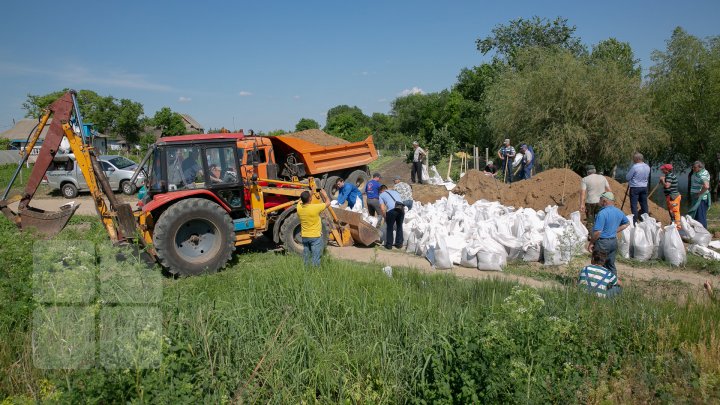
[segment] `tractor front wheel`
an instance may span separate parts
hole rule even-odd
[[[169,208],[161,215],[156,224],[153,237],[153,242],[161,264],[168,269],[171,273],[186,276],[208,273],[213,273],[225,266],[230,259],[235,247],[234,227],[231,219],[227,212],[217,204],[209,200],[198,198],[190,198],[176,203]]]

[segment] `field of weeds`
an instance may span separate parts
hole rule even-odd
[[[472,281],[396,268],[390,278],[377,267],[326,258],[321,269],[303,270],[300,258],[272,253],[237,254],[229,267],[219,274],[176,280],[163,276],[159,269],[150,270],[130,253],[111,250],[96,219],[78,217],[50,244],[17,232],[9,222],[1,218],[0,319],[0,394],[5,403],[76,402],[226,403],[231,402],[367,402],[580,403],[720,402],[720,308],[689,300],[686,304],[652,299],[630,287],[615,301],[600,300],[571,288],[539,290],[499,281]],[[88,284],[96,288],[86,296],[76,290],[88,291]]]

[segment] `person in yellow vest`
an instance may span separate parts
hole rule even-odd
[[[324,203],[312,203],[312,194],[308,191],[301,192],[300,201],[297,205],[297,211],[300,221],[304,263],[307,267],[310,261],[313,266],[320,266],[320,261],[323,249],[322,220],[320,214],[330,205],[331,201],[328,197],[326,191],[321,188],[320,193]]]

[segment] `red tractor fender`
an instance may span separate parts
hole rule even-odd
[[[213,193],[205,189],[197,189],[195,190],[188,190],[165,193],[154,195],[151,201],[146,204],[142,207],[142,211],[146,213],[155,211],[159,209],[163,210],[176,201],[193,197],[205,198],[214,201],[229,213],[231,211],[230,207]]]

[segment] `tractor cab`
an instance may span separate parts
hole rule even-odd
[[[230,134],[223,134],[223,136],[191,135],[161,138],[154,146],[147,167],[149,171],[146,184],[148,199],[154,199],[158,196],[168,199],[182,198],[186,195],[210,192],[222,201],[219,201],[228,207],[230,211],[245,210],[245,199],[243,179],[239,171],[241,155],[237,147],[237,137]]]

